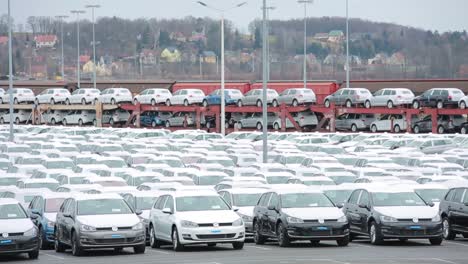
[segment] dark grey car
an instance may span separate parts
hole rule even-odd
[[[371,123],[375,121],[375,119],[376,119],[374,114],[358,114],[346,113],[339,116],[338,116],[335,122],[335,126],[336,130],[350,130],[354,132],[362,130],[366,130],[369,129]]]

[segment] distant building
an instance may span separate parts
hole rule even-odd
[[[170,33],[170,39],[176,41],[184,43],[187,41],[187,37],[185,37],[185,35],[181,32],[174,32]]]
[[[0,36],[0,45],[7,45],[8,43],[8,37],[6,36]]]
[[[153,65],[157,64],[157,55],[156,51],[149,49],[143,49],[140,54],[141,62],[144,65]]]
[[[36,48],[53,48],[57,44],[57,40],[58,40],[56,35],[38,35],[34,37]]]
[[[387,64],[396,65],[404,65],[406,60],[405,55],[401,52],[397,52],[393,54],[392,55],[387,61]]]
[[[80,64],[83,65],[87,63],[89,60],[90,62],[90,56],[88,55],[80,55]]]
[[[333,30],[327,35],[329,35],[328,40],[329,42],[338,43],[343,42],[345,40],[345,36],[343,32],[344,31],[338,30]]]
[[[328,41],[329,37],[329,34],[327,33],[317,33],[314,35],[314,39],[318,40],[319,41],[324,41],[324,42]]]
[[[161,53],[161,60],[165,61],[166,62],[180,62],[182,57],[180,51],[178,50],[174,47],[166,47]]]
[[[203,51],[202,54],[203,61],[204,63],[215,64],[217,60],[217,58],[216,54],[212,51]]]
[[[203,28],[202,32],[193,31],[192,34],[192,35],[189,39],[190,42],[201,42],[206,43],[207,40],[204,29]]]
[[[375,55],[374,58],[368,59],[368,64],[371,65],[382,65],[387,63],[388,56],[386,54],[382,53],[379,53]]]

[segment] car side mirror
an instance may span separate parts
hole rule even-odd
[[[434,207],[436,205],[431,201],[430,200],[427,204],[431,207]]]
[[[465,202],[464,205],[467,206],[468,206],[468,202]]]
[[[266,208],[269,210],[273,210],[277,211],[277,210],[276,206],[272,205],[270,205]]]
[[[161,211],[165,214],[172,214],[172,210],[169,208],[165,208]]]
[[[340,209],[344,207],[344,204],[342,203],[338,203],[337,202],[336,207]]]
[[[41,216],[42,215],[40,211],[36,209],[31,209],[31,213],[32,215]]]
[[[37,214],[31,214],[30,217],[31,219],[35,220],[39,218],[39,215]]]
[[[365,209],[369,210],[369,206],[366,204],[359,204],[360,209],[361,208],[365,208]]]
[[[72,215],[69,213],[63,213],[63,216],[67,218],[72,218]]]
[[[238,212],[239,210],[239,208],[235,206],[233,206],[232,209],[234,212]]]
[[[136,215],[141,215],[143,213],[142,210],[138,209],[136,209],[135,212]]]

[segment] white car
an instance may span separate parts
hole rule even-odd
[[[392,131],[392,123],[393,125],[393,130],[396,134],[402,131],[407,129],[407,125],[405,116],[400,114],[396,114],[390,115],[386,114],[388,115],[383,115],[380,119],[373,122],[370,126],[371,132],[376,133],[376,132],[387,131]]]
[[[458,105],[460,109],[466,109],[468,102],[468,95],[467,95],[463,97],[459,100]]]
[[[33,103],[35,99],[35,96],[32,90],[27,88],[13,88],[13,98],[14,104],[27,103]],[[9,90],[7,90],[0,98],[0,104],[9,103]]]
[[[318,124],[318,119],[314,112],[299,112],[297,113],[291,113],[291,114],[293,118],[299,126],[299,127],[304,128],[308,127],[309,128],[315,128]],[[277,118],[273,123],[273,127],[276,131],[277,130],[281,129],[282,125],[281,118]],[[291,122],[289,118],[285,118],[286,126],[286,128],[294,128],[294,126],[292,122]]]
[[[14,109],[13,112],[13,119],[15,124],[18,124],[26,122],[31,118],[31,111],[25,110]],[[0,116],[0,124],[9,123],[10,121],[10,116],[9,112],[5,113]]]
[[[242,98],[238,100],[237,104],[240,108],[241,107],[245,105],[256,105],[257,107],[261,107],[263,103],[262,104],[263,96],[263,89],[253,89],[245,94]],[[271,89],[267,89],[267,104],[272,104],[274,100],[278,98],[278,94],[276,90]]]
[[[196,191],[190,191],[176,192],[159,197],[150,212],[150,225],[149,229],[150,235],[150,247],[157,248],[164,242],[171,242],[175,251],[182,251],[185,245],[196,244],[208,244],[208,246],[213,246],[218,243],[232,243],[234,249],[242,249],[244,245],[245,235],[245,227],[243,221],[216,192],[207,190],[200,190]]]
[[[99,99],[103,104],[110,104],[114,105],[118,103],[131,103],[133,100],[132,95],[129,89],[125,88],[108,88],[101,92]]]
[[[200,89],[182,89],[173,93],[172,97],[166,100],[166,104],[167,106],[174,105],[181,105],[188,106],[192,104],[201,104],[205,96],[204,92]]]
[[[369,108],[377,106],[387,106],[387,108],[392,108],[399,105],[408,105],[412,104],[415,96],[413,92],[406,88],[386,88],[378,91],[374,93],[372,97],[365,101],[365,108]]]
[[[75,111],[71,111],[66,115],[65,115],[62,121],[62,124],[66,126],[67,125],[77,125],[81,126],[85,124],[95,124],[96,122],[96,115],[95,111],[85,110],[73,110]]]
[[[166,101],[172,97],[172,96],[171,92],[167,89],[159,88],[150,88],[143,91],[139,94],[134,97],[134,104],[140,103],[141,104],[149,104],[153,105],[153,106],[157,104],[166,103]]]
[[[66,103],[67,105],[74,104],[80,104],[85,105],[90,103],[94,105],[97,101],[100,95],[100,91],[99,89],[89,88],[82,88],[77,90],[76,90],[66,99]]]
[[[48,111],[43,113],[41,123],[51,124],[52,125],[56,125],[57,123],[61,123],[66,113],[65,111],[57,110],[51,110],[49,109]]]
[[[47,104],[49,103],[53,105],[53,104],[58,103],[65,103],[65,102],[70,95],[70,93],[67,89],[61,88],[51,88],[45,90],[36,96],[35,102],[37,105],[40,104]]]

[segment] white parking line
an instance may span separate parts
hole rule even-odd
[[[441,262],[453,264],[458,264],[455,262],[451,261],[437,258],[433,258],[433,259]]]
[[[468,247],[468,244],[457,243],[457,242],[444,241],[444,243],[453,244],[463,246]]]
[[[41,252],[41,253],[39,254],[44,255],[54,258],[62,260],[65,260],[65,258],[54,255],[49,254]]]
[[[269,251],[273,250],[272,249],[264,247],[256,246],[246,246],[246,247],[259,249]]]
[[[171,253],[167,252],[161,250],[151,249],[150,252],[153,252],[163,254],[168,255]]]

